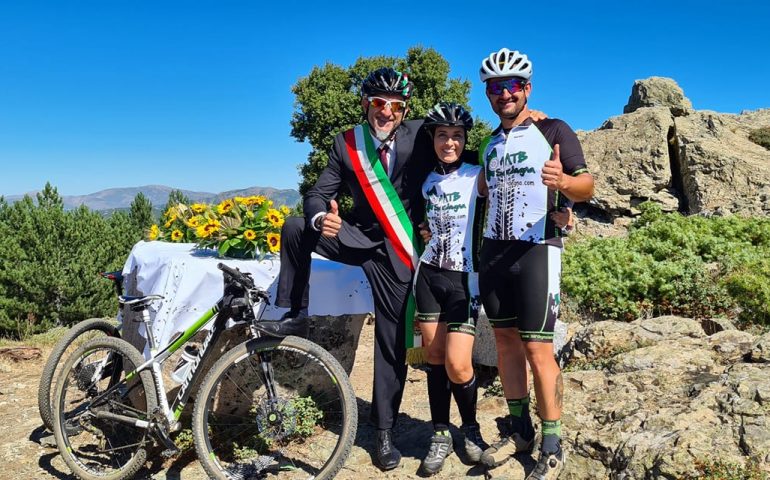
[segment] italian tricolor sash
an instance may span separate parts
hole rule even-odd
[[[385,234],[390,241],[400,261],[414,273],[419,260],[415,244],[414,230],[410,219],[378,156],[367,125],[359,125],[343,134],[347,151],[352,163],[354,173],[373,211]],[[409,295],[406,312],[406,346],[409,350],[414,347],[414,297]]]

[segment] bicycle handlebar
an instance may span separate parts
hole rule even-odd
[[[242,272],[237,269],[228,266],[222,263],[218,263],[217,267],[224,272],[232,277],[236,282],[240,284],[247,289],[252,289],[256,287],[253,280]]]

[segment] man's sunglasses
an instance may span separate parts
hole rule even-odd
[[[378,97],[368,97],[368,102],[369,100],[371,106],[377,109],[383,109],[388,106],[392,112],[397,113],[402,111],[406,109],[406,102],[399,100],[391,100]]]
[[[511,78],[512,79],[495,80],[487,82],[486,90],[488,94],[497,95],[502,95],[504,90],[508,90],[510,94],[514,94],[524,90],[527,83],[526,80],[515,78]]]

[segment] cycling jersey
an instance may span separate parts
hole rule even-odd
[[[529,119],[507,133],[500,127],[483,141],[479,153],[480,164],[484,166],[489,192],[488,209],[484,237],[496,240],[522,240],[535,243],[562,246],[562,233],[548,214],[560,208],[573,205],[568,199],[557,191],[549,190],[542,182],[541,174],[545,162],[551,158],[554,144],[560,144],[560,159],[565,173],[574,176],[587,171],[582,149],[576,135],[566,123],[557,119],[546,119],[536,122]]]
[[[432,236],[421,257],[421,262],[448,270],[467,272],[477,272],[476,264],[478,231],[479,226],[477,220],[482,202],[476,202],[479,197],[478,186],[478,177],[481,171],[481,166],[464,163],[457,169],[445,176],[434,171],[429,174],[422,188],[423,196],[426,200],[426,214]]]

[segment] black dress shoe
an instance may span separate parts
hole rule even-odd
[[[384,471],[391,470],[399,466],[401,459],[401,454],[398,449],[394,446],[392,438],[392,430],[379,430],[377,433],[376,440],[375,465]]]
[[[279,337],[283,337],[291,335],[307,338],[309,335],[310,320],[308,315],[302,312],[295,312],[289,311],[283,315],[280,319],[276,321],[262,320],[256,323],[256,327],[261,331],[269,335]]]

